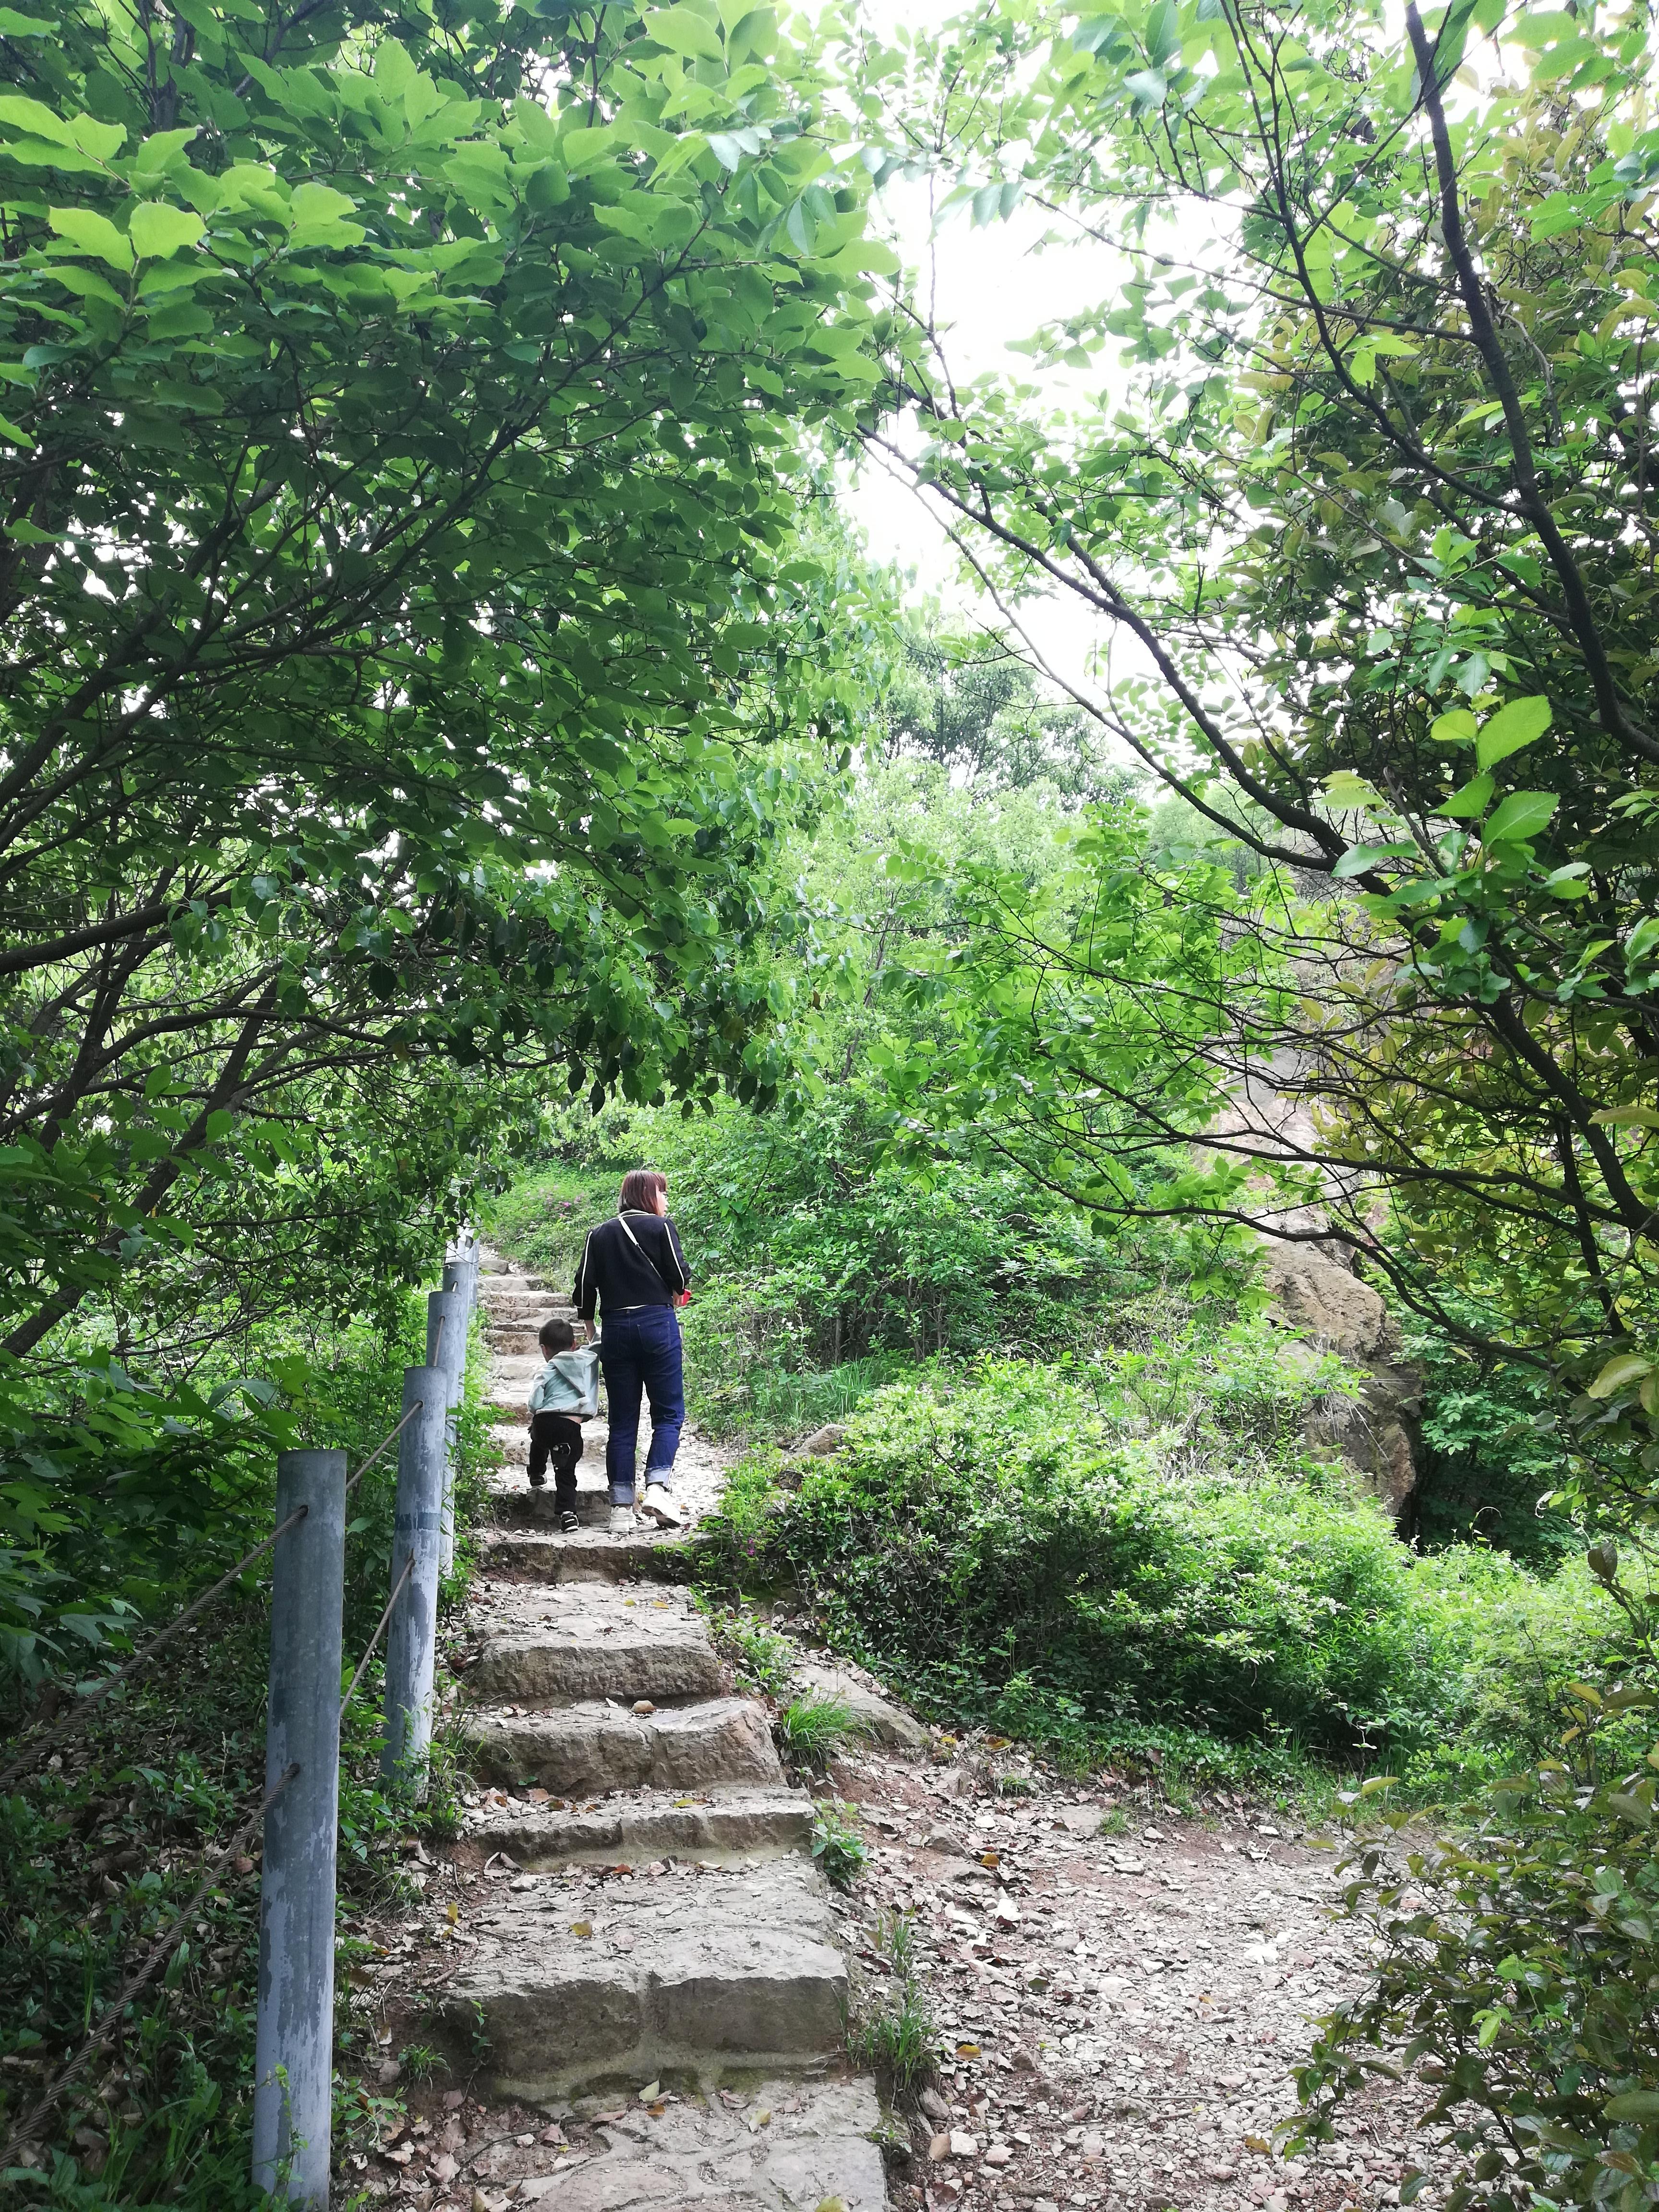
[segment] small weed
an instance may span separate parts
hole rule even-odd
[[[1099,1832],[1103,1835],[1121,1836],[1129,1832],[1130,1826],[1128,1816],[1120,1808],[1114,1808],[1103,1815]]]
[[[914,1929],[908,1917],[896,1914],[884,1919],[875,1934],[878,1945],[885,1951],[893,1969],[885,2002],[871,2011],[848,2032],[848,2050],[855,2063],[876,2074],[879,2090],[888,2102],[913,2106],[923,2089],[937,2078],[939,2063],[936,2025],[916,1979]]]
[[[811,1852],[833,1887],[846,1893],[867,1864],[869,1852],[852,1818],[854,1808],[829,1799],[816,1802]]]
[[[716,1642],[731,1659],[738,1686],[773,1697],[782,1697],[787,1691],[793,1672],[796,1655],[791,1644],[751,1612],[743,1607],[715,1611],[710,1617],[710,1630]]]
[[[864,1732],[844,1698],[811,1694],[796,1698],[781,1711],[774,1725],[780,1748],[787,1760],[796,1768],[822,1771],[851,1738]]]
[[[441,2073],[448,2071],[447,2063],[438,2051],[428,2045],[417,2044],[405,2046],[400,2053],[400,2063],[404,2073],[412,2083],[423,2084],[430,2081]]]

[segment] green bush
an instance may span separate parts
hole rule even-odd
[[[1368,2082],[1379,2050],[1417,2064],[1435,2100],[1426,2117],[1447,2128],[1463,2159],[1449,2211],[1516,2212],[1596,2205],[1632,2212],[1659,2199],[1659,1862],[1654,1852],[1655,1751],[1632,1771],[1596,1771],[1580,1740],[1571,1765],[1559,1759],[1491,1792],[1477,1833],[1425,1839],[1395,1815],[1392,1837],[1374,1820],[1361,1826],[1350,1860],[1346,1907],[1375,1936],[1376,1971],[1363,1994],[1328,2018],[1297,2079],[1304,2108],[1297,2142],[1329,2138],[1336,2108]],[[1586,1707],[1626,1709],[1617,1693],[1605,1704],[1586,1685]]]
[[[1589,1578],[1571,1571],[1547,1583],[1473,1547],[1419,1560],[1399,1540],[1385,1512],[1334,1469],[1298,1461],[1281,1435],[1235,1440],[1235,1463],[1196,1470],[1187,1420],[1127,1436],[1124,1417],[1051,1370],[1000,1361],[955,1392],[910,1382],[883,1391],[854,1419],[843,1449],[806,1470],[797,1493],[775,1493],[765,1455],[744,1462],[728,1488],[725,1521],[732,1571],[759,1579],[793,1573],[823,1617],[832,1643],[900,1680],[925,1703],[1017,1727],[1034,1705],[1089,1729],[1175,1728],[1382,1753],[1436,1778],[1466,1770],[1474,1779],[1546,1729],[1563,1680],[1592,1659],[1618,1617]]]

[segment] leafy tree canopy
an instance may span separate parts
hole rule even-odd
[[[1659,956],[1654,823],[1659,782],[1652,299],[1659,297],[1645,17],[1636,10],[1537,15],[1487,0],[1401,27],[1375,7],[1200,0],[1073,18],[1015,0],[870,55],[863,109],[896,164],[944,172],[950,200],[982,222],[1030,199],[1109,272],[1099,305],[1024,341],[1039,380],[953,377],[949,333],[912,310],[897,396],[915,410],[921,435],[870,434],[953,514],[962,549],[1011,608],[1036,589],[1066,591],[1131,642],[1143,672],[1078,701],[1194,812],[1267,865],[1248,891],[1169,884],[1168,900],[1207,902],[1217,946],[1208,985],[1151,974],[1133,991],[1083,902],[1042,914],[1002,887],[982,907],[1002,960],[965,944],[957,973],[982,1003],[954,1063],[916,1071],[920,1118],[979,1121],[988,1063],[1042,1124],[1048,1171],[1104,1212],[1136,1202],[1118,1167],[1125,1119],[1150,1119],[1170,1146],[1206,1133],[1224,1169],[1176,1197],[1358,1249],[1417,1299],[1437,1279],[1474,1297],[1485,1329],[1577,1378],[1580,1433],[1626,1491],[1644,1492],[1659,1455],[1645,1440],[1659,1383],[1655,1221]],[[1175,1073],[1167,1092],[1133,1080],[1136,1035],[1153,1029]],[[1082,382],[1117,356],[1098,397],[1058,407],[1053,373]],[[1120,855],[1101,843],[1102,897],[1118,899]]]

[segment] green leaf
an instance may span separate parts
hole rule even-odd
[[[1592,1122],[1597,1126],[1620,1127],[1659,1127],[1659,1109],[1638,1104],[1628,1104],[1598,1111],[1591,1116]]]
[[[1166,76],[1158,70],[1145,70],[1125,76],[1124,87],[1133,95],[1138,105],[1149,108],[1161,108],[1168,94],[1168,85]]]
[[[1607,2100],[1603,2108],[1606,2117],[1615,2121],[1634,2121],[1644,2123],[1659,2120],[1659,2091],[1639,2090],[1623,2093]]]
[[[1607,1361],[1588,1387],[1586,1395],[1596,1401],[1605,1400],[1631,1382],[1638,1380],[1652,1370],[1652,1362],[1637,1353],[1622,1353]],[[1659,2100],[1656,2100],[1655,2112],[1659,2112]]]
[[[1418,848],[1407,841],[1350,848],[1340,856],[1331,871],[1334,879],[1346,879],[1365,872],[1385,860],[1416,856]]]
[[[131,243],[108,219],[87,209],[48,209],[48,219],[54,232],[82,250],[90,252],[123,272],[131,270],[135,258]]]
[[[1477,763],[1484,770],[1536,741],[1550,726],[1553,714],[1548,700],[1540,696],[1529,696],[1508,702],[1480,727],[1477,742]]]
[[[1475,739],[1479,727],[1476,718],[1470,710],[1460,708],[1441,714],[1431,726],[1431,736],[1436,743],[1465,743]]]
[[[1492,776],[1481,774],[1442,801],[1437,802],[1433,811],[1436,815],[1457,819],[1476,818],[1483,815],[1492,799],[1495,787]]]
[[[199,240],[204,228],[202,218],[192,211],[160,201],[144,201],[132,210],[129,234],[132,245],[142,258],[162,258]]]
[[[650,39],[684,56],[723,63],[726,54],[715,26],[692,8],[683,4],[652,12],[642,18],[642,28]]]
[[[1535,791],[1521,791],[1507,796],[1483,827],[1482,843],[1488,846],[1504,842],[1521,842],[1534,836],[1547,826],[1559,805],[1557,795]]]
[[[61,145],[72,146],[76,143],[66,122],[46,104],[21,95],[0,95],[0,122],[9,124],[36,137]]]
[[[292,194],[289,211],[291,219],[290,246],[299,249],[317,246],[344,246],[360,243],[365,235],[362,227],[340,219],[356,210],[354,203],[347,195],[319,183],[307,182],[297,186]]]

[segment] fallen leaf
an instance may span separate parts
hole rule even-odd
[[[574,1936],[584,1939],[591,1938],[593,1931],[591,1923],[581,1921],[570,1924],[569,1933]]]

